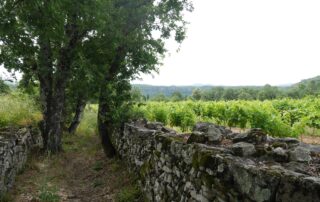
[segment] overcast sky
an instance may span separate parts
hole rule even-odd
[[[172,55],[164,60],[159,75],[149,76],[143,76],[143,80],[133,82],[156,85],[187,85],[200,84],[223,85],[263,85],[267,83],[274,85],[279,85],[297,82],[303,79],[320,75],[320,0],[314,0],[198,0],[193,0],[195,9],[193,13],[186,16],[190,24],[188,28],[188,37],[181,46],[180,52],[176,53],[176,46],[169,44],[168,48]]]

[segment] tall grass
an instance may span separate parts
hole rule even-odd
[[[24,126],[36,123],[36,122],[41,120],[42,116],[38,106],[36,104],[34,100],[30,96],[18,92],[14,92],[14,93],[4,95],[0,95],[0,127],[9,126],[13,125],[16,126]]]
[[[84,112],[83,117],[77,130],[77,133],[83,135],[91,135],[97,132],[97,105],[88,104]]]

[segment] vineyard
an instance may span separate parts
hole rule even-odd
[[[194,101],[172,102],[148,102],[144,104],[135,105],[133,111],[135,116],[147,118],[148,120],[161,122],[172,127],[178,127],[183,131],[189,131],[196,122],[202,121],[211,122],[229,127],[235,127],[243,130],[247,128],[260,128],[272,136],[281,136],[279,137],[289,136],[296,137],[301,134],[307,133],[316,135],[320,126],[320,98],[310,97],[298,100],[292,99],[285,99],[262,101],[220,101],[214,102]]]

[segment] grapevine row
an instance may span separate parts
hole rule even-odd
[[[276,136],[297,136],[303,133],[306,128],[320,129],[320,98],[310,98],[312,97],[298,100],[290,99],[286,99],[267,101],[219,101],[215,102],[193,101],[171,102],[149,102],[135,106],[133,111],[136,116],[144,117],[149,120],[162,122],[167,125],[179,127],[184,131],[190,130],[196,122],[202,121],[211,122],[230,127],[235,127],[243,129],[250,128],[260,128],[271,135]]]

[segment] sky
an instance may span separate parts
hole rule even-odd
[[[304,79],[314,77],[320,74],[320,0],[314,0],[197,0],[193,0],[195,11],[185,16],[190,23],[188,27],[187,38],[182,44],[179,52],[176,52],[178,46],[170,41],[167,45],[170,55],[163,60],[163,64],[160,68],[160,74],[142,75],[142,80],[136,80],[132,83],[139,83],[155,85],[226,85],[230,86],[239,85],[281,85],[294,83]]]

